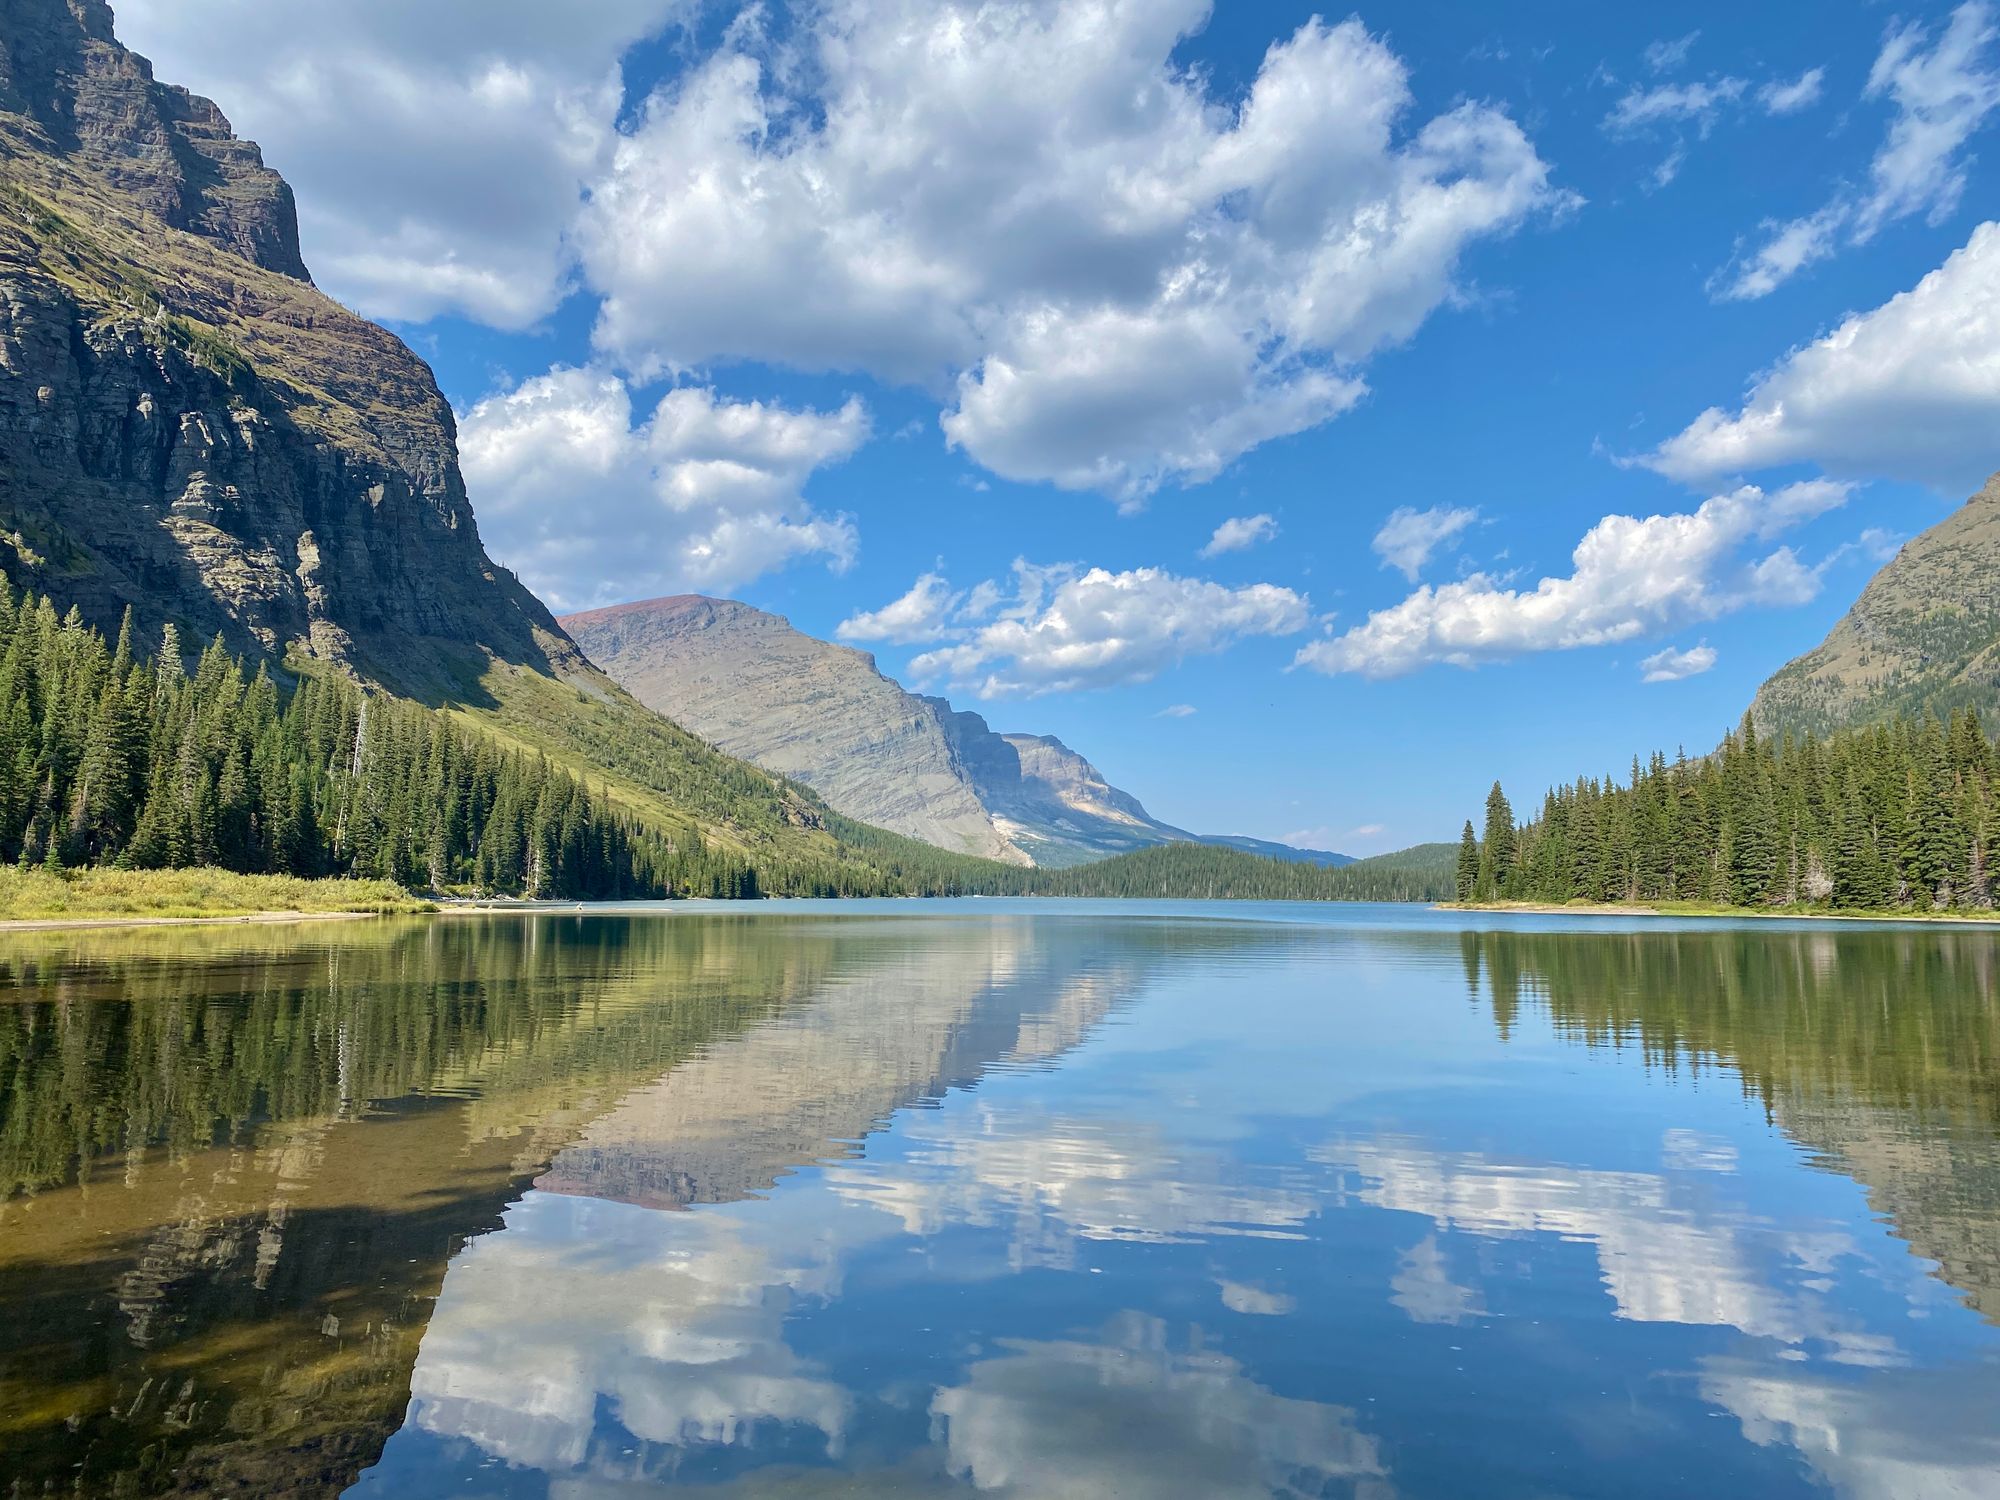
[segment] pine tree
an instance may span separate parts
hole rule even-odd
[[[1467,818],[1463,827],[1458,853],[1455,884],[1456,899],[1461,902],[1472,901],[1478,885],[1480,873],[1480,847],[1471,820]]]
[[[1512,809],[1497,779],[1493,784],[1486,803],[1485,833],[1482,841],[1478,889],[1479,898],[1489,900],[1507,894],[1516,861],[1517,838]]]

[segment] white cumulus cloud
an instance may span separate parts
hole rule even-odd
[[[1026,697],[1146,681],[1189,656],[1217,653],[1248,637],[1293,635],[1310,623],[1308,600],[1290,589],[1263,583],[1234,588],[1149,567],[1120,572],[1067,564],[1041,566],[1016,562],[1010,596],[1003,599],[990,581],[965,596],[966,604],[947,602],[932,619],[946,643],[911,660],[911,676],[921,684],[943,683],[985,698]],[[939,578],[929,597],[957,600]],[[863,622],[897,612],[902,599],[871,616],[855,617]],[[991,620],[973,616],[975,603],[992,612]]]
[[[849,519],[815,512],[801,492],[813,471],[851,455],[869,436],[869,415],[857,399],[830,413],[724,399],[711,390],[689,387],[670,389],[648,416],[635,423],[630,389],[621,378],[601,371],[560,367],[474,405],[460,424],[463,469],[488,547],[558,609],[581,608],[685,588],[728,589],[803,556],[824,555],[835,568],[851,562],[858,541]]]
[[[2000,224],[1985,223],[1935,271],[1876,309],[1851,316],[1829,334],[1790,354],[1759,378],[1738,410],[1709,409],[1641,461],[1677,479],[1694,482],[1809,461],[1835,474],[1913,480],[1953,494],[1968,492],[1995,466],[1994,433],[2000,430]]]
[[[1704,642],[1686,650],[1668,647],[1645,657],[1640,663],[1643,681],[1647,683],[1671,682],[1702,674],[1710,670],[1718,661],[1718,652]]]
[[[1871,161],[1866,188],[1839,193],[1817,211],[1789,221],[1767,221],[1762,244],[1739,255],[1710,279],[1710,292],[1720,300],[1748,300],[1765,296],[1805,267],[1832,256],[1842,241],[1865,244],[1889,223],[1920,214],[1938,225],[1957,207],[1967,181],[1963,147],[2000,103],[2000,72],[1989,55],[1998,31],[1989,5],[1980,0],[1959,6],[1936,38],[1921,23],[1902,23],[1891,30],[1870,72],[1863,98],[1888,101],[1894,110],[1885,137]],[[1817,95],[1817,70],[1763,101],[1773,114],[1810,80]]]
[[[454,312],[503,328],[527,327],[553,310],[573,278],[568,236],[587,185],[609,162],[622,95],[618,64],[625,49],[691,12],[686,0],[595,0],[587,6],[492,4],[484,0],[345,0],[339,4],[282,4],[267,0],[119,0],[117,18],[120,37],[155,63],[158,76],[211,96],[297,190],[304,254],[319,284],[370,316],[417,320]]]
[[[1417,120],[1403,62],[1357,22],[1308,22],[1270,48],[1240,100],[1223,99],[1174,52],[1209,16],[1207,0],[1027,0],[1005,6],[911,0],[828,0],[789,46],[766,55],[745,28],[650,99],[593,193],[579,230],[586,275],[605,297],[595,336],[604,355],[644,370],[737,359],[866,372],[941,393],[946,439],[993,473],[1139,502],[1162,483],[1204,481],[1256,445],[1324,423],[1362,398],[1361,366],[1376,349],[1404,341],[1459,291],[1465,250],[1568,202],[1519,125],[1494,107],[1473,103]]]
[[[899,645],[938,640],[949,631],[951,618],[961,609],[966,595],[953,590],[942,574],[931,572],[921,575],[906,594],[875,611],[859,612],[839,623],[835,632],[841,640],[864,642],[883,641]]]
[[[1636,517],[1611,514],[1598,522],[1575,547],[1569,575],[1544,578],[1532,589],[1516,588],[1483,573],[1439,586],[1423,585],[1395,606],[1371,613],[1365,623],[1301,649],[1295,664],[1323,672],[1389,678],[1442,662],[1467,668],[1532,652],[1578,648],[1624,641],[1753,605],[1800,604],[1818,592],[1819,574],[1785,545],[1757,558],[1743,549],[1843,503],[1850,486],[1816,479],[1768,493],[1752,485],[1712,497],[1693,512]]]
[[[1228,518],[1216,528],[1209,541],[1200,551],[1200,557],[1210,558],[1231,552],[1244,550],[1274,538],[1279,530],[1273,517],[1261,513],[1253,516]]]
[[[1383,566],[1395,567],[1413,582],[1437,549],[1450,543],[1478,519],[1478,509],[1467,507],[1433,507],[1420,511],[1410,507],[1399,507],[1388,516],[1372,541],[1373,550],[1381,557]]]

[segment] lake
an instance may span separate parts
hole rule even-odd
[[[638,1497],[643,1495],[1120,1497],[2000,1496],[2000,933],[1972,929],[1442,914],[1410,907],[970,902],[806,903],[13,935],[0,941],[0,1496]]]

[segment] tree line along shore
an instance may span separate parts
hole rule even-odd
[[[0,920],[228,915],[254,911],[420,910],[425,896],[486,895],[549,901],[763,896],[962,895],[1428,900],[1449,894],[1451,847],[1437,844],[1332,869],[1193,844],[1160,846],[1072,869],[1027,869],[925,849],[843,820],[843,837],[857,847],[882,846],[873,871],[712,849],[692,827],[665,828],[625,810],[576,768],[500,739],[459,718],[325,672],[274,673],[229,655],[218,640],[189,661],[171,625],[154,651],[137,649],[129,616],[115,643],[34,593],[16,596],[0,581]]]
[[[1628,780],[1585,777],[1547,791],[1538,815],[1520,822],[1497,781],[1488,796],[1482,834],[1466,821],[1455,861],[1454,897],[1465,905],[1648,906],[1689,914],[1747,912],[1979,918],[1994,913],[1996,802],[2000,797],[2000,752],[1970,708],[1948,716],[1903,715],[1825,736],[1762,735],[1748,715],[1711,756],[1635,759]]]

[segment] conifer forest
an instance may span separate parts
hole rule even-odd
[[[1461,836],[1455,887],[1460,900],[1553,902],[1684,901],[1745,908],[1798,906],[1847,910],[1981,911],[1994,905],[1995,801],[2000,788],[2000,752],[1968,708],[1948,717],[1904,716],[1822,737],[1762,736],[1749,716],[1708,757],[1635,760],[1626,782],[1586,777],[1548,791],[1537,814],[1520,824],[1497,782],[1488,797],[1482,834],[1468,820]]]

